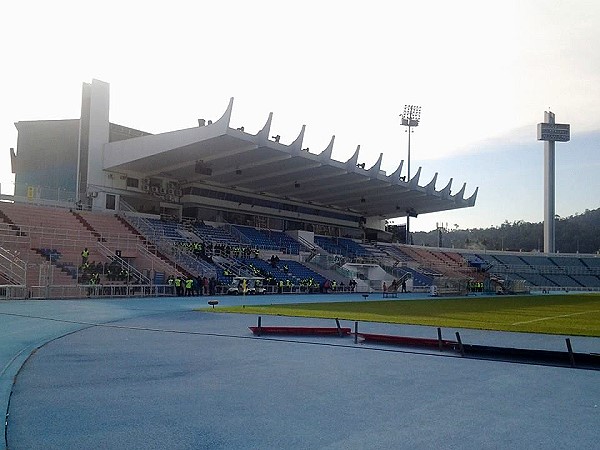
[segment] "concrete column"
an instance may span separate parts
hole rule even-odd
[[[543,251],[546,253],[555,253],[555,141],[545,141],[544,144],[544,247]],[[555,124],[555,114],[546,110],[544,114],[544,123]]]
[[[87,193],[94,192],[98,192],[97,196],[92,198],[92,209],[104,209],[105,205],[105,196],[100,194],[105,183],[104,178],[103,166],[104,162],[104,145],[109,142],[109,84],[95,79],[92,81],[89,93],[89,120],[88,143],[87,168]]]

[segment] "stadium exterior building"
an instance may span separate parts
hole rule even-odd
[[[469,198],[465,197],[465,184],[457,193],[451,193],[452,179],[440,190],[436,190],[437,174],[425,185],[420,184],[420,168],[410,180],[402,176],[403,160],[390,176],[380,169],[383,153],[370,169],[359,163],[360,145],[347,162],[332,160],[333,138],[324,150],[316,154],[303,147],[304,125],[295,140],[287,145],[279,141],[279,136],[271,136],[272,113],[257,134],[230,127],[233,97],[221,118],[213,122],[199,119],[197,127],[156,134],[152,134],[109,122],[109,84],[98,80],[83,84],[81,119],[16,122],[18,137],[16,154],[11,148],[12,167],[16,177],[14,199],[39,203],[68,203],[97,211],[133,210],[139,213],[179,218],[188,217],[204,221],[233,223],[286,231],[301,230],[327,235],[386,240],[389,236],[385,229],[387,219],[474,206],[478,189]]]

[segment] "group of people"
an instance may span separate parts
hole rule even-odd
[[[95,285],[100,284],[100,276],[103,271],[104,267],[102,263],[96,263],[95,261],[89,262],[90,251],[86,246],[81,253],[82,261],[78,271],[78,282],[81,284],[88,284]]]
[[[468,288],[470,292],[483,292],[484,290],[484,282],[482,281],[477,281],[471,280],[473,281],[469,281]]]
[[[167,280],[167,284],[172,287],[173,295],[180,296],[191,296],[214,295],[216,292],[217,282],[216,278],[212,277],[209,278],[205,276],[203,277],[198,276],[196,277],[188,276],[190,277],[183,277],[170,275]]]
[[[116,260],[110,262],[100,263],[102,262],[89,261],[90,257],[90,251],[87,247],[81,252],[82,262],[79,268],[79,283],[95,285],[101,284],[101,276],[105,276],[107,281],[114,282],[124,282],[132,284],[136,284],[141,283],[139,279],[129,272],[129,268]]]

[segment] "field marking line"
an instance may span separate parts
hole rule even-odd
[[[568,317],[572,316],[585,314],[590,313],[600,312],[600,310],[590,310],[592,311],[587,311],[569,314],[540,318],[527,321],[516,322],[516,323],[511,324],[511,326],[530,323],[541,321],[550,320],[560,318]]]

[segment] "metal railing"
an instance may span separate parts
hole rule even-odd
[[[0,285],[0,299],[6,300],[15,299],[24,299],[28,297],[28,291],[26,285]]]
[[[26,285],[27,263],[18,257],[18,255],[0,246],[0,271],[5,278],[12,283],[18,285]]]
[[[113,262],[118,263],[121,268],[127,270],[129,277],[139,280],[140,284],[150,284],[151,280],[144,274],[126,260],[117,255],[115,252],[100,242],[97,242],[96,248],[99,252],[101,254]]]
[[[113,284],[83,285],[80,284],[76,285],[61,285],[31,286],[29,289],[28,297],[34,299],[51,299],[74,298],[90,298],[113,297],[146,297],[169,296],[173,295],[173,287],[168,285],[134,284]]]
[[[566,266],[560,266],[540,265],[536,266],[526,265],[515,265],[498,263],[492,266],[490,270],[495,273],[513,273],[549,275],[591,275],[600,276],[600,267]]]

